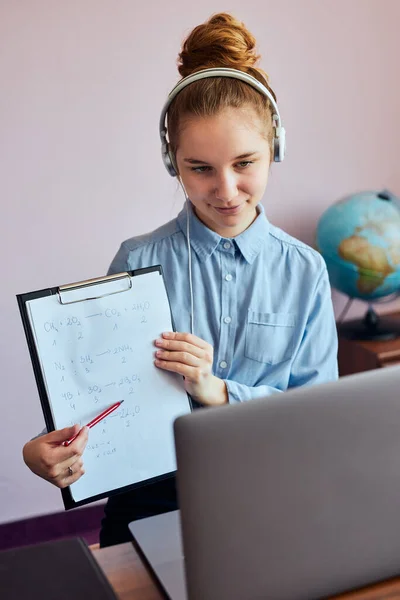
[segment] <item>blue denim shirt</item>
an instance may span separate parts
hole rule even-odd
[[[258,216],[251,226],[235,238],[223,238],[205,226],[195,215],[189,202],[176,218],[151,233],[132,238],[123,242],[110,267],[109,274],[160,264],[163,270],[176,331],[190,332],[190,296],[186,231],[186,218],[190,219],[195,334],[211,344],[214,349],[213,373],[226,382],[230,403],[261,397],[293,387],[324,382],[337,379],[337,335],[331,299],[331,292],[325,263],[317,252],[269,223],[261,205],[257,206]]]

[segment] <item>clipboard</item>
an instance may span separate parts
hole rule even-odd
[[[27,342],[46,426],[48,432],[79,422],[84,425],[117,400],[124,399],[124,404],[101,422],[90,430],[88,443],[84,453],[85,474],[76,482],[61,490],[64,506],[67,510],[170,477],[176,474],[175,452],[173,440],[173,422],[176,417],[194,410],[192,400],[184,389],[181,377],[156,368],[153,363],[155,347],[154,340],[165,330],[175,330],[161,265],[150,267],[16,295]],[[81,417],[73,421],[74,414]]]

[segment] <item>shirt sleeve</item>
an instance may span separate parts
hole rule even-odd
[[[30,442],[31,441],[40,437],[48,433],[47,428],[44,428],[41,432],[32,438],[31,438]]]
[[[337,360],[338,344],[337,332],[332,303],[331,290],[327,270],[324,263],[314,294],[314,298],[304,333],[292,366],[288,388],[327,382],[338,379],[338,364]]]
[[[240,402],[261,398],[277,393],[281,393],[283,391],[268,385],[250,386],[227,379],[224,380],[228,392],[229,402],[230,404]]]
[[[125,244],[126,243],[122,243],[117,253],[112,261],[108,270],[107,275],[110,275],[123,272],[131,269],[128,264],[129,251]]]
[[[313,300],[302,339],[292,364],[288,385],[288,389],[301,386],[312,385],[336,380],[338,376],[337,354],[338,346],[337,333],[331,297],[331,290],[327,271],[324,263],[315,288]],[[262,398],[273,394],[282,392],[282,390],[266,385],[250,386],[230,380],[224,380],[227,388],[230,403],[241,402],[258,398]]]

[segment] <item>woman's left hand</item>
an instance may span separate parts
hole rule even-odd
[[[192,334],[175,332],[167,332],[154,342],[158,349],[156,353],[155,365],[160,368],[177,373],[185,377],[184,382],[186,391],[197,401],[206,405],[220,405],[228,402],[228,394],[224,381],[212,374],[213,356],[213,347],[202,339]]]

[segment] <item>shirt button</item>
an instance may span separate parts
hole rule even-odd
[[[226,282],[227,281],[231,281],[232,280],[232,276],[231,274],[227,274],[225,277]]]
[[[221,361],[219,364],[220,367],[224,369],[228,366],[227,365],[226,361]]]
[[[231,323],[231,319],[232,321],[231,317],[228,316],[224,318],[224,323],[228,324]]]
[[[224,248],[226,249],[230,249],[231,245],[229,242],[225,242],[223,245]]]

